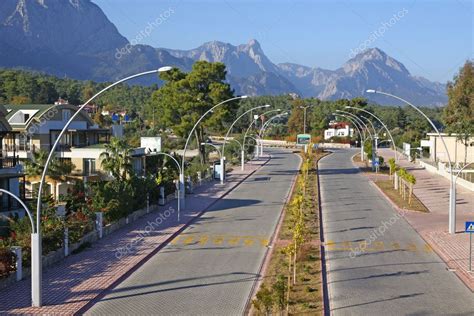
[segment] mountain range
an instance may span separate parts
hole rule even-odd
[[[228,80],[237,94],[258,95],[276,95],[290,93],[295,93],[303,97],[314,97],[325,100],[363,96],[381,104],[396,104],[393,100],[364,94],[365,90],[371,88],[395,94],[420,105],[437,106],[445,104],[447,100],[444,84],[430,81],[424,78],[411,75],[404,65],[377,48],[367,49],[349,60],[336,70],[332,70],[289,63],[275,64],[265,54],[259,42],[253,39],[246,44],[235,46],[224,42],[212,41],[190,50],[180,50],[164,48],[155,48],[148,45],[131,45],[110,21],[98,6],[89,0],[1,0],[0,5],[0,67],[29,69],[77,79],[104,81],[112,81],[133,73],[166,65],[175,66],[188,71],[196,60],[226,63]]]

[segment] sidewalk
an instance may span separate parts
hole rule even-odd
[[[450,184],[449,180],[441,176],[428,171],[416,164],[409,162],[405,157],[400,157],[398,164],[408,170],[415,175],[417,181],[414,187],[414,193],[421,202],[429,209],[430,213],[407,212],[405,218],[410,224],[420,235],[437,253],[445,262],[472,291],[474,291],[474,273],[468,273],[469,245],[469,234],[464,233],[465,225],[465,221],[474,221],[474,193],[458,185],[456,199],[457,203],[456,222],[456,228],[457,232],[454,236],[448,233],[449,188]],[[384,157],[385,161],[393,157],[393,151],[386,149],[379,149],[379,154]]]
[[[72,315],[79,312],[91,302],[95,301],[107,289],[121,282],[142,264],[155,254],[215,202],[224,196],[257,170],[269,160],[265,159],[248,163],[244,172],[238,167],[228,174],[226,183],[221,185],[216,182],[209,183],[197,188],[193,194],[186,197],[186,210],[182,210],[181,217],[181,224],[177,222],[176,200],[158,209],[159,211],[151,213],[113,233],[96,243],[91,247],[78,254],[70,256],[56,266],[43,271],[43,308],[31,308],[31,279],[27,279],[16,283],[0,292],[0,314]],[[118,249],[128,249],[127,253],[120,253]]]

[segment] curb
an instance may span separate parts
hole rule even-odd
[[[112,289],[125,280],[142,266],[162,249],[165,247],[175,238],[192,224],[211,208],[216,203],[226,196],[242,183],[268,163],[271,159],[271,156],[269,156],[266,161],[254,170],[245,176],[234,185],[227,190],[223,195],[216,199],[208,205],[205,209],[200,212],[186,223],[183,224],[178,230],[173,233],[164,241],[121,276],[109,286],[101,291],[95,298],[91,300],[84,306],[74,313],[74,315],[82,315],[86,312],[107,294],[108,290]]]
[[[329,264],[326,260],[326,254],[325,241],[323,221],[323,217],[321,199],[321,190],[319,168],[319,164],[322,159],[331,155],[334,151],[328,151],[331,153],[323,157],[319,160],[317,165],[318,171],[317,169],[318,175],[317,179],[318,187],[318,192],[319,214],[320,240],[320,253],[321,277],[322,303],[323,315],[328,316],[330,315],[330,296],[328,282],[328,277],[327,272]]]
[[[411,224],[409,220],[407,220],[403,214],[409,212],[413,212],[413,211],[402,209],[391,200],[373,181],[369,179],[369,184],[375,188],[391,205],[394,210],[401,214],[403,218],[425,243],[431,247],[437,255],[443,262],[447,268],[456,269],[454,273],[469,290],[474,293],[474,291],[471,287],[467,282],[470,280],[464,280],[464,274],[465,274],[463,270],[459,271],[456,266],[448,264],[449,259],[436,244],[430,244],[429,240],[428,240]],[[431,214],[429,213],[419,213],[422,214]]]
[[[254,281],[250,292],[245,305],[244,311],[244,315],[250,315],[253,309],[252,300],[255,296],[262,283],[264,275],[267,269],[272,255],[275,248],[275,243],[283,223],[284,218],[285,210],[291,198],[294,188],[296,185],[296,180],[303,161],[301,157],[297,154],[293,153],[300,158],[298,166],[298,171],[295,175],[290,188],[289,193],[285,200],[282,210],[280,213],[277,225],[274,231],[271,236],[269,245],[271,248],[267,246],[265,251],[264,258],[257,272],[258,278]]]

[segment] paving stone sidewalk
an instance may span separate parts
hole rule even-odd
[[[269,160],[267,156],[263,159],[252,161],[246,165],[246,170],[241,172],[239,166],[228,174],[226,183],[222,185],[215,182],[205,184],[195,190],[194,194],[186,195],[186,210],[181,212],[181,223],[177,221],[176,201],[172,201],[167,205],[160,207],[158,211],[153,212],[109,235],[100,240],[91,247],[75,255],[70,256],[55,266],[43,271],[43,308],[31,308],[31,282],[30,278],[16,283],[0,291],[0,314],[57,315],[71,315],[77,313],[90,302],[98,298],[104,290],[120,282],[170,241],[193,220],[201,214],[215,202],[224,196]],[[128,249],[125,253],[119,249]]]
[[[456,191],[457,212],[456,223],[457,233],[453,235],[448,233],[449,188],[450,184],[449,180],[439,175],[430,172],[416,164],[412,163],[405,158],[400,157],[398,164],[408,170],[415,175],[417,181],[414,187],[414,193],[423,204],[429,209],[430,213],[408,212],[405,217],[410,224],[420,235],[437,253],[446,263],[449,268],[474,292],[474,273],[468,273],[469,245],[469,234],[464,233],[464,229],[465,221],[474,221],[474,192],[468,190],[458,185]],[[393,157],[393,151],[388,149],[379,149],[379,153],[384,157],[385,161]]]

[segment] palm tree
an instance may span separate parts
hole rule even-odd
[[[75,168],[75,166],[71,161],[67,160],[60,160],[54,157],[50,162],[47,174],[49,178],[53,180],[54,187],[53,190],[53,196],[57,199],[57,191],[56,193],[57,182],[62,180],[66,176],[70,174]],[[28,177],[39,177],[43,173],[44,169],[47,159],[49,153],[45,150],[41,149],[40,150],[33,152],[33,156],[32,160],[26,160],[24,163],[25,172]]]
[[[112,138],[110,142],[105,145],[105,152],[101,153],[100,157],[101,161],[102,168],[106,171],[110,172],[113,177],[120,180],[126,180],[128,175],[132,173],[132,165],[131,158],[132,150],[129,146],[124,140],[116,138]]]

